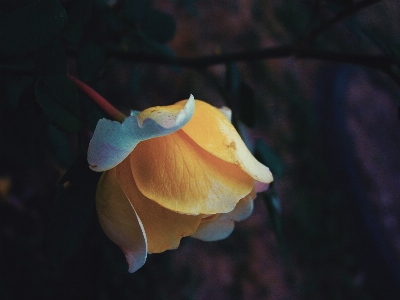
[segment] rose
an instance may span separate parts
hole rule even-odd
[[[256,193],[267,189],[269,184],[273,179],[269,169],[254,158],[230,122],[230,110],[226,108],[220,110],[204,102],[194,99],[192,94],[188,101],[181,101],[171,106],[153,107],[140,112],[134,112],[121,123],[104,119],[99,121],[89,145],[88,160],[91,169],[104,172],[98,184],[96,196],[96,205],[100,223],[106,235],[124,251],[129,267],[129,272],[134,272],[144,264],[148,252],[155,253],[177,248],[182,237],[190,236],[209,241],[223,239],[233,231],[234,221],[243,220],[251,214]]]

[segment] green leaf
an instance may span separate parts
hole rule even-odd
[[[60,185],[57,195],[55,209],[47,229],[44,242],[44,249],[47,256],[56,268],[73,254],[81,241],[95,213],[95,194],[97,183],[101,174],[90,170],[86,158],[86,154],[82,154],[76,160],[67,172],[67,180],[65,185]]]
[[[68,12],[68,22],[64,30],[62,35],[70,42],[75,45],[78,43],[82,36],[84,27],[87,25],[93,9],[93,1],[77,1],[74,5]]]
[[[46,115],[52,122],[55,126],[62,130],[69,132],[75,132],[79,131],[81,127],[80,116],[80,110],[76,86],[64,75],[56,75],[52,76],[42,77],[38,79],[35,85],[35,92],[36,100],[43,110]]]
[[[391,67],[389,72],[388,73],[397,84],[400,85],[400,65],[398,64],[393,64]]]
[[[2,57],[13,57],[26,55],[35,52],[50,43],[61,31],[67,19],[67,15],[64,9],[57,0],[40,0],[29,4],[13,12],[2,17],[0,21],[0,53]]]
[[[151,9],[150,4],[151,6],[151,1],[145,0],[126,0],[121,3],[123,3],[123,7],[122,11],[123,15],[127,18],[132,22],[135,23],[139,21],[146,15],[147,11]]]
[[[390,48],[391,52],[395,57],[396,59],[400,61],[400,44],[392,44]]]
[[[276,10],[276,15],[279,21],[286,27],[287,31],[295,37],[299,37],[305,32],[309,25],[312,18],[312,14],[309,8],[299,1],[293,1],[285,0]]]
[[[78,69],[80,77],[83,81],[88,82],[92,80],[97,76],[104,64],[105,60],[105,54],[103,48],[91,42],[87,42],[89,43],[84,44],[80,50],[78,54]]]
[[[153,54],[158,55],[169,57],[175,57],[175,54],[167,45],[161,44],[153,40],[145,35],[141,35],[136,38],[137,45],[136,45],[141,51],[146,52],[149,54]]]
[[[237,94],[240,84],[240,73],[236,63],[228,63],[226,64],[225,81],[226,89],[233,94]]]
[[[265,141],[258,139],[255,144],[255,154],[258,159],[270,169],[274,177],[275,181],[282,177],[284,170],[284,165],[282,161],[278,155],[267,145]]]
[[[52,151],[54,157],[58,164],[63,168],[65,168],[71,165],[73,157],[72,158],[72,153],[71,149],[70,142],[66,133],[62,132],[55,127],[49,123],[47,130],[47,137],[50,143],[49,145]]]
[[[239,108],[240,120],[247,126],[251,128],[255,126],[255,115],[256,107],[255,94],[253,90],[248,84],[241,80],[238,93]]]
[[[79,91],[78,90],[78,94],[81,110],[83,122],[94,132],[96,126],[98,122],[101,118],[106,118],[108,117],[104,112],[103,110],[99,108],[99,106],[94,103],[92,99],[91,99],[85,94]]]
[[[46,47],[40,51],[36,59],[35,70],[34,72],[36,77],[41,77],[49,75],[62,75],[67,73],[67,59],[65,51],[63,46],[60,40],[56,38],[55,42]]]
[[[390,44],[391,44],[389,39],[385,39],[385,36],[380,32],[376,30],[371,29],[367,30],[363,29],[363,33],[370,39],[380,48],[385,52],[390,55],[392,54],[391,50],[390,49]]]
[[[166,43],[171,40],[174,36],[176,31],[176,24],[174,19],[172,15],[153,9],[149,9],[146,14],[140,23],[142,31],[149,37],[157,42],[162,44]]]
[[[262,194],[265,203],[267,208],[268,214],[272,224],[273,229],[281,249],[285,262],[286,266],[291,269],[290,261],[282,226],[282,223],[280,213],[280,200],[273,186],[273,184],[268,191]]]

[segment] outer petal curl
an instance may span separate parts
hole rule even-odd
[[[132,273],[142,267],[146,260],[147,254],[147,242],[146,237],[142,223],[131,204],[120,187],[115,174],[115,168],[103,173],[98,184],[96,195],[96,205],[98,216],[101,226],[108,237],[122,249],[126,257],[129,267],[128,271]]]
[[[257,181],[264,184],[263,188],[265,189],[269,183],[273,181],[272,174],[268,168],[256,160],[248,149],[238,133],[224,113],[223,113],[216,108],[200,100],[196,100],[196,109],[192,118],[182,129],[186,134],[205,150],[224,161],[238,165],[244,171]]]
[[[233,232],[234,228],[234,221],[227,216],[227,214],[220,214],[218,217],[211,221],[205,222],[201,224],[198,229],[191,237],[192,237],[206,241],[216,241],[221,240],[226,238]]]
[[[178,130],[186,124],[191,118],[193,114],[195,102],[192,94],[187,101],[181,101],[173,105],[167,106],[158,106],[147,109],[138,114],[127,117],[122,124],[118,122],[105,119],[99,120],[92,138],[89,145],[88,154],[88,161],[91,169],[100,172],[108,170],[114,167],[123,161],[133,150],[139,142],[145,140],[170,134]]]
[[[191,237],[192,237],[205,241],[215,241],[227,238],[234,230],[234,221],[241,221],[247,218],[251,215],[254,206],[253,201],[257,195],[254,188],[248,195],[239,201],[234,210],[228,213],[220,214],[215,218],[211,216],[204,218],[205,222],[201,223],[198,229]]]
[[[143,224],[148,243],[148,252],[153,253],[159,253],[171,249],[176,249],[179,245],[181,238],[193,234],[197,229],[203,216],[193,216],[176,213],[161,206],[155,202],[145,197],[138,189],[135,182],[131,171],[129,157],[116,167],[116,174],[119,183],[135,209],[139,217]]]

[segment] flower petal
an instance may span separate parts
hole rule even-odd
[[[188,101],[181,101],[173,105],[167,106],[161,106],[149,108],[138,114],[127,117],[122,124],[118,122],[105,119],[99,120],[92,138],[89,145],[88,154],[88,161],[91,169],[99,172],[111,169],[124,160],[132,151],[140,141],[162,136],[167,135],[178,130],[186,124],[193,115],[195,102],[192,94]]]
[[[181,130],[169,135],[144,141],[138,144],[130,156],[132,173],[139,190],[147,197],[155,201],[162,206],[173,211],[191,215],[221,213],[233,210],[237,202],[249,193],[253,187],[254,180],[237,166],[226,162],[212,155],[200,147]]]
[[[255,181],[255,189],[257,193],[267,191],[269,187],[269,183],[265,183],[257,181]]]
[[[254,179],[263,183],[269,183],[273,181],[272,175],[268,168],[256,160],[246,146],[236,130],[225,115],[216,108],[202,101],[196,100],[196,109],[192,118],[182,129],[183,131],[201,147],[213,155],[227,162],[232,163],[237,165]]]
[[[211,221],[207,222],[201,223],[197,231],[190,236],[204,241],[214,241],[221,240],[226,238],[233,232],[234,228],[234,221],[226,214],[220,214],[218,217]]]
[[[115,168],[103,173],[99,181],[96,194],[96,205],[98,216],[101,226],[108,237],[122,249],[126,257],[129,267],[129,272],[132,273],[142,267],[146,260],[147,254],[147,244],[146,237],[142,223],[131,204],[125,195],[118,182],[115,175]]]
[[[217,109],[230,121],[228,122],[232,122],[232,113],[231,109],[225,106],[222,107]]]
[[[253,201],[256,197],[256,192],[254,187],[253,190],[245,197],[239,201],[234,210],[226,214],[233,220],[236,221],[241,221],[247,219],[251,214],[253,210],[254,206]]]
[[[179,245],[181,238],[193,234],[197,229],[203,216],[193,216],[176,213],[161,206],[152,200],[145,197],[138,189],[131,172],[129,159],[128,158],[116,167],[116,173],[118,181],[123,190],[135,209],[143,224],[147,238],[149,253],[159,253],[171,249],[176,249]]]
[[[236,207],[230,212],[222,214],[208,216],[202,219],[202,222],[197,230],[191,237],[197,238],[206,241],[215,241],[219,240],[224,239],[229,236],[232,232],[234,228],[234,221],[241,221],[247,219],[251,215],[254,206],[253,201],[256,197],[256,192],[254,187],[251,192],[237,203]]]

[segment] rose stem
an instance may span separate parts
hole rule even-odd
[[[73,76],[67,73],[67,77],[76,84],[78,88],[82,91],[88,96],[106,112],[113,119],[122,123],[125,119],[127,116],[117,109],[112,105],[104,98],[90,87],[86,84]]]

